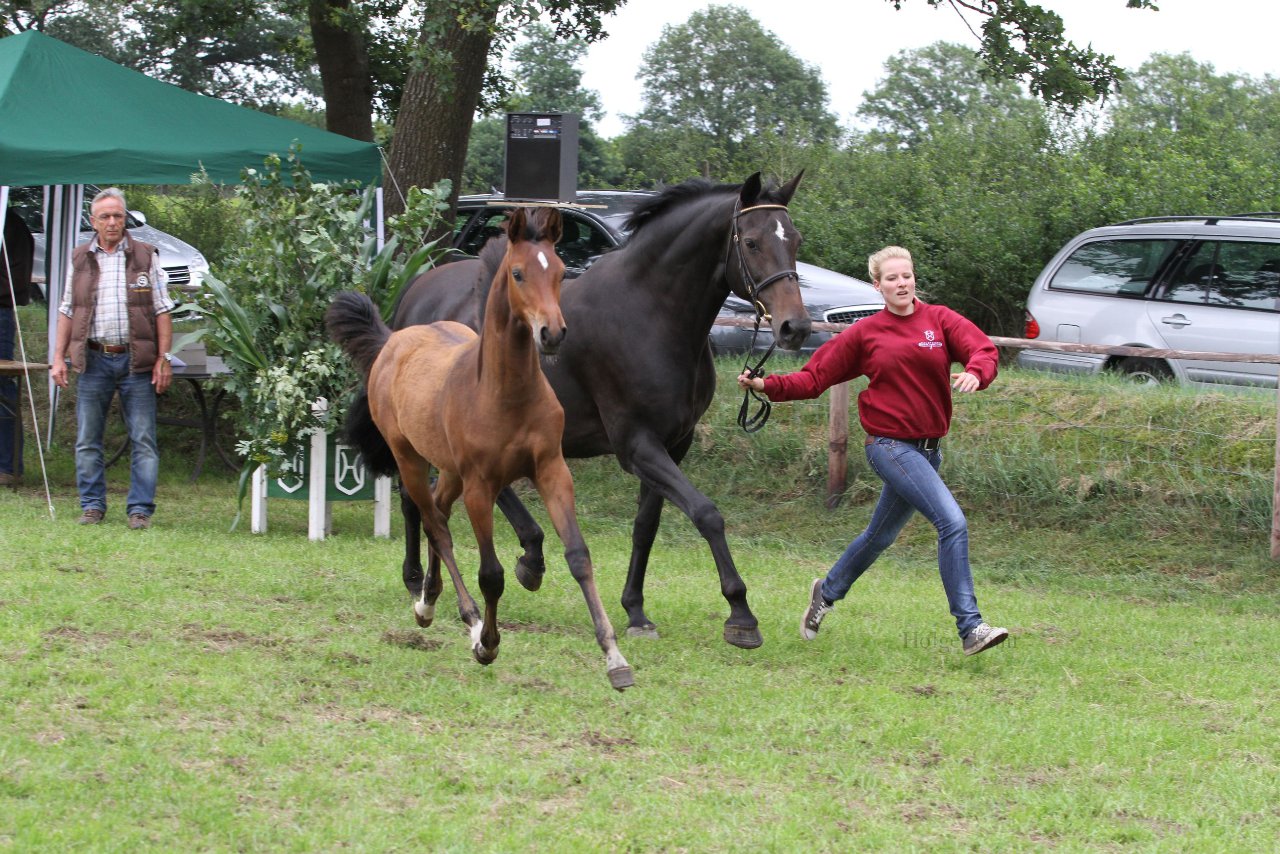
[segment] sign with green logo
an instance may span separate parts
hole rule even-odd
[[[354,447],[335,441],[330,437],[326,444],[326,501],[349,501],[374,500],[374,478],[366,469],[359,451]],[[309,499],[310,458],[311,454],[309,446],[297,455],[294,461],[294,470],[297,474],[284,478],[270,479],[267,483],[267,496],[305,500]]]

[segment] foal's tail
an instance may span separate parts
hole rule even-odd
[[[332,339],[339,344],[355,364],[366,384],[373,364],[391,334],[391,330],[383,321],[377,308],[366,295],[355,292],[343,292],[336,296],[326,314],[326,325]],[[357,393],[348,411],[343,430],[347,443],[359,449],[367,468],[377,474],[396,474],[397,468],[389,446],[374,422],[369,409],[367,389],[362,388]]]
[[[382,319],[377,308],[367,295],[356,292],[342,292],[335,297],[325,315],[326,325],[331,338],[340,345],[355,364],[363,379],[367,382],[372,366],[391,334],[391,330]]]

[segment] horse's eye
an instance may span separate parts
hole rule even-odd
[[[512,278],[518,283],[523,283],[524,278],[522,270],[519,268],[513,268],[511,272]]]
[[[754,251],[758,248],[756,243],[753,239],[749,238],[745,238],[744,241],[745,244],[748,249]]]

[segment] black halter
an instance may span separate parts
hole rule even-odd
[[[778,280],[790,277],[798,280],[797,269],[783,269],[759,282],[755,280],[743,253],[738,219],[746,213],[763,209],[775,209],[788,210],[785,204],[761,204],[739,210],[740,201],[735,201],[735,209],[732,219],[730,246],[726,254],[726,272],[730,252],[736,255],[740,277],[755,311],[755,321],[751,343],[748,349],[744,370],[750,378],[766,376],[763,367],[777,345],[776,338],[754,367],[749,361],[758,336],[761,320],[770,321],[770,317],[759,296],[764,289]],[[762,429],[771,414],[771,404],[769,400],[749,387],[745,392],[736,423],[748,434]],[[749,415],[750,402],[753,398],[759,405],[755,415]]]

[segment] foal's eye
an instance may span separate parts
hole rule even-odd
[[[511,272],[512,278],[518,283],[523,283],[524,278],[522,270],[519,268],[513,268]]]
[[[758,248],[757,243],[753,239],[749,238],[745,238],[744,243],[748,249],[754,251]]]

